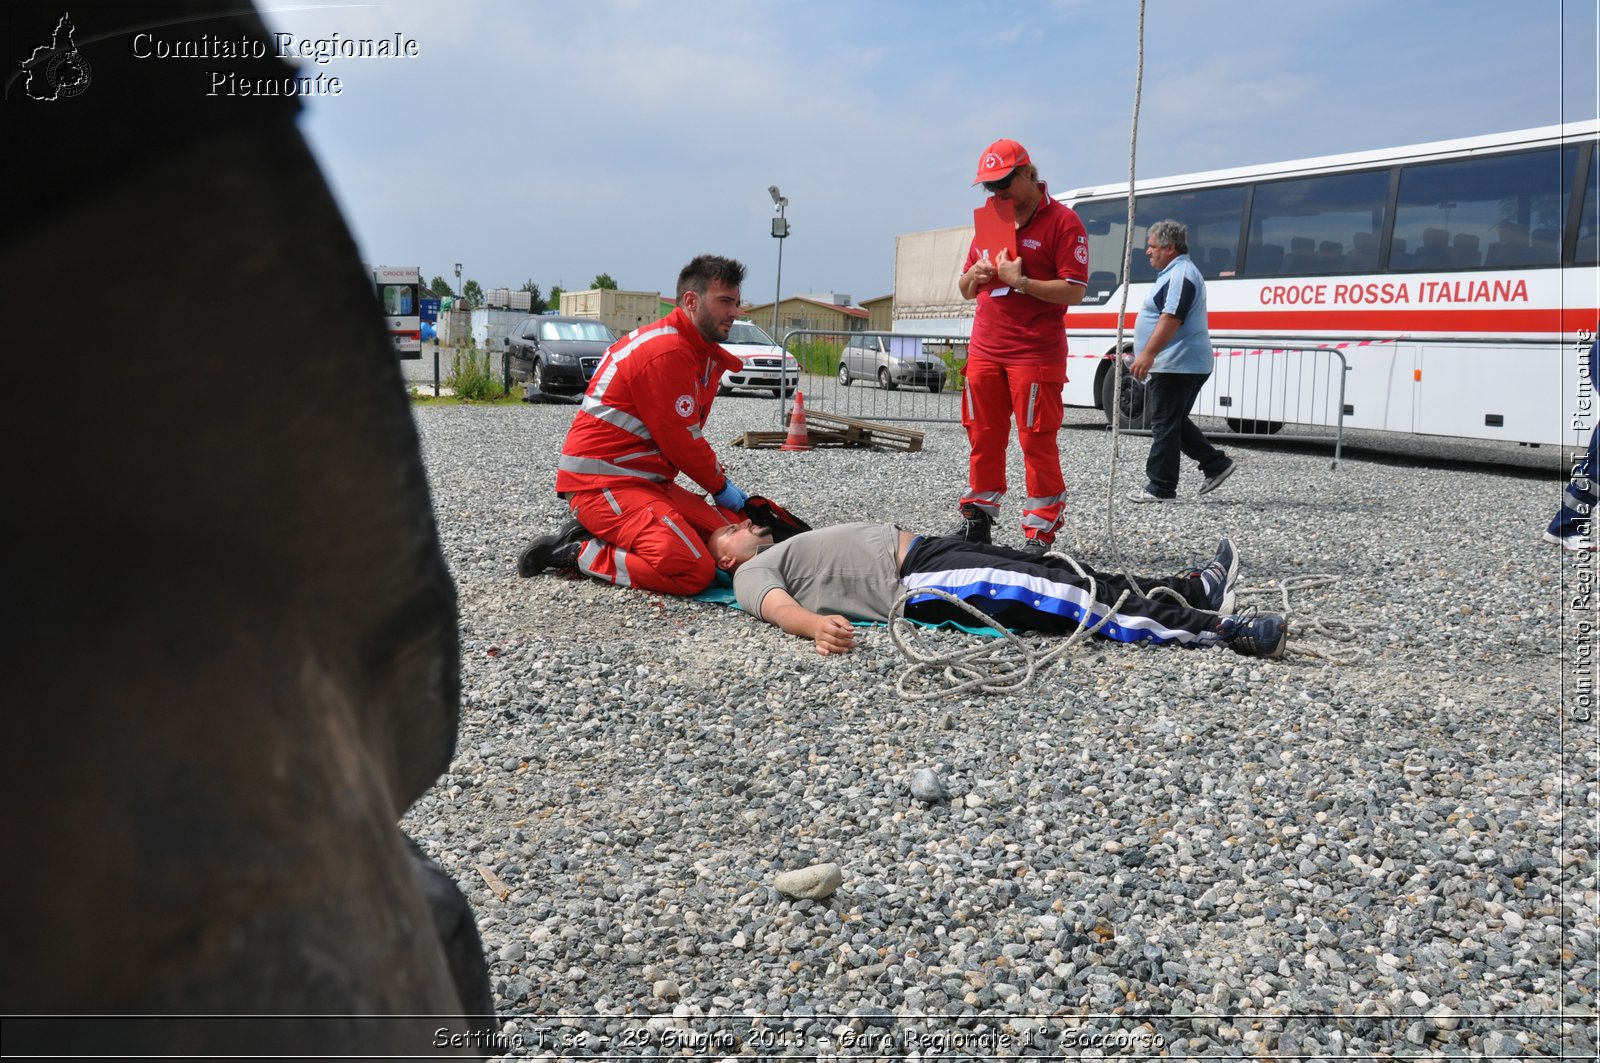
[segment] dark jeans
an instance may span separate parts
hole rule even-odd
[[[1228,467],[1230,459],[1213,445],[1187,415],[1210,374],[1168,373],[1153,372],[1148,376],[1146,398],[1153,438],[1147,461],[1147,491],[1163,498],[1176,498],[1182,455],[1186,455],[1197,462],[1203,475],[1210,478]]]

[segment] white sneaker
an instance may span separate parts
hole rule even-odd
[[[1547,530],[1543,534],[1543,540],[1548,543],[1560,545],[1568,552],[1597,551],[1597,545],[1593,536],[1585,536],[1577,533],[1561,536]]]
[[[1129,493],[1126,497],[1127,501],[1140,504],[1157,503],[1164,503],[1176,501],[1172,498],[1166,498],[1155,495],[1146,488],[1142,488],[1138,491]]]

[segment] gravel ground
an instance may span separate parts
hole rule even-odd
[[[1120,506],[1107,542],[1108,434],[1078,427],[1061,436],[1071,499],[1058,547],[1092,562],[1161,574],[1207,559],[1223,533],[1240,547],[1242,602],[1277,603],[1268,580],[1324,574],[1334,579],[1293,593],[1296,633],[1336,620],[1352,626],[1353,642],[1306,637],[1334,654],[1261,661],[1226,652],[1084,643],[1020,692],[907,701],[896,693],[906,662],[881,628],[866,634],[853,654],[832,658],[735,610],[547,574],[523,581],[513,571],[519,545],[565,517],[551,483],[571,407],[416,407],[441,535],[460,592],[464,705],[453,768],[408,814],[406,826],[464,889],[477,912],[510,1054],[521,1056],[1130,1056],[1591,1058],[1597,1038],[1596,731],[1562,689],[1580,616],[1562,604],[1593,566],[1537,541],[1559,492],[1557,475],[1414,468],[1356,457],[1332,472],[1325,452],[1234,446],[1241,470],[1216,495],[1161,507]],[[964,479],[966,445],[958,425],[930,425],[922,453],[744,451],[725,444],[744,429],[776,427],[773,399],[719,399],[708,432],[740,485],[773,496],[815,524],[881,517],[918,530],[944,530]],[[822,900],[790,900],[773,885],[780,872],[837,863],[843,884]],[[1147,440],[1127,439],[1118,465],[1119,489],[1137,487]],[[1019,536],[1009,504],[996,537]]]

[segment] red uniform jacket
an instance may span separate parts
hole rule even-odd
[[[628,334],[609,348],[594,375],[562,448],[555,486],[562,493],[647,482],[673,482],[680,471],[709,493],[721,490],[727,481],[712,447],[703,439],[703,428],[724,372],[742,367],[740,359],[705,339],[680,307],[667,317]]]

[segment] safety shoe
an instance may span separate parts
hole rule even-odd
[[[1204,601],[1195,603],[1198,607],[1225,616],[1233,613],[1235,606],[1234,586],[1238,576],[1238,555],[1230,539],[1223,537],[1219,541],[1215,557],[1212,562],[1187,574],[1190,578],[1199,579],[1204,589]]]
[[[1210,628],[1219,634],[1219,639],[1233,652],[1248,656],[1275,658],[1283,656],[1287,634],[1287,621],[1283,616],[1276,614],[1255,614],[1253,608],[1249,613],[1220,617]]]
[[[1198,495],[1204,495],[1214,490],[1222,484],[1237,469],[1237,462],[1230,461],[1226,467],[1216,474],[1205,479],[1198,491]]]
[[[554,533],[537,538],[525,547],[518,558],[517,569],[519,576],[526,578],[536,575],[547,569],[564,570],[576,569],[583,542],[589,534],[577,520],[568,520]]]
[[[968,542],[986,544],[991,543],[992,518],[982,509],[974,503],[965,503],[960,506],[961,520],[949,534],[950,537],[964,540]]]
[[[1142,504],[1151,503],[1163,503],[1175,501],[1175,499],[1157,495],[1153,493],[1147,487],[1138,491],[1129,493],[1126,498],[1129,502]]]
[[[1029,537],[1024,539],[1019,551],[1032,558],[1041,558],[1049,552],[1051,545],[1040,538]]]

